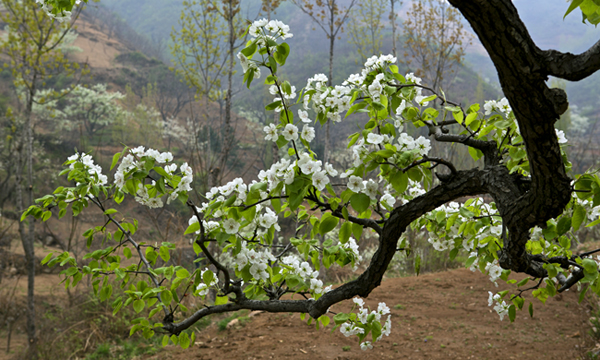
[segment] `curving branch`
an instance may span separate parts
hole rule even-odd
[[[207,257],[210,262],[220,271],[223,272],[225,278],[224,293],[227,294],[231,293],[230,286],[230,282],[231,277],[228,269],[215,259],[205,246],[204,244],[205,238],[205,232],[203,222],[202,224],[203,219],[194,203],[188,199],[187,205],[191,208],[195,215],[198,220],[201,230],[199,237],[196,242],[200,247],[202,251]]]
[[[323,210],[332,212],[331,214],[341,219],[346,219],[340,209],[333,210],[330,204],[321,201],[318,197],[313,194],[311,194],[304,199],[314,202],[317,206]],[[349,215],[348,214],[347,220],[353,223],[361,225],[364,227],[370,228],[375,231],[381,236],[382,229],[376,221],[372,219],[367,219],[359,218]]]
[[[571,81],[579,81],[591,75],[600,69],[600,39],[586,51],[577,55],[570,53],[565,53],[555,50],[550,50],[542,51],[541,54],[544,60],[545,66],[543,70],[544,74],[549,75]]]

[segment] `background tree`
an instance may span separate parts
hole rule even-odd
[[[71,90],[69,94],[65,99],[66,105],[62,111],[62,116],[65,128],[70,131],[76,130],[80,133],[79,150],[86,151],[88,145],[85,140],[86,137],[91,139],[109,125],[118,120],[120,117],[125,116],[123,109],[116,101],[121,100],[126,96],[118,92],[108,92],[105,84],[96,84],[88,88],[81,86],[77,86]]]
[[[195,134],[206,133],[197,139],[197,143],[203,143],[207,145],[197,147],[195,160],[204,176],[206,186],[216,185],[227,172],[226,167],[231,149],[234,145],[235,131],[232,121],[231,108],[232,94],[232,81],[234,58],[234,50],[240,45],[241,23],[239,2],[234,0],[221,2],[206,0],[184,2],[180,23],[181,29],[171,31],[172,43],[171,52],[175,59],[176,73],[184,78],[189,86],[194,88],[199,96],[204,102],[204,125],[194,129]],[[214,129],[209,118],[214,117],[210,112],[210,102],[216,102],[220,105],[219,120],[222,125]],[[227,76],[227,88],[223,91],[221,81],[223,76]],[[209,179],[214,179],[217,183],[211,184]]]
[[[23,121],[23,128],[17,147],[16,174],[16,191],[17,209],[22,212],[33,203],[34,196],[33,145],[34,141],[32,111],[37,93],[47,80],[60,75],[68,77],[74,75],[79,69],[79,64],[69,61],[60,49],[60,45],[71,30],[73,22],[60,22],[46,15],[44,11],[35,0],[12,1],[4,0],[0,3],[4,9],[0,13],[0,19],[6,26],[7,34],[0,44],[0,48],[9,60],[3,64],[11,70],[15,89],[23,89],[21,100],[23,104],[22,112],[14,117]],[[24,221],[19,224],[19,231],[27,261],[28,277],[28,300],[27,325],[29,356],[33,358],[37,357],[36,346],[34,293],[34,277],[35,273],[34,244],[35,222],[31,217],[26,230]],[[78,17],[80,10],[76,10],[73,21]],[[23,169],[25,169],[26,178],[23,178]]]
[[[330,87],[333,83],[333,65],[335,40],[343,30],[343,26],[350,14],[356,0],[351,0],[347,7],[342,6],[339,0],[292,0],[292,2],[306,14],[310,16],[313,21],[323,30],[329,40],[329,61],[328,84]],[[325,161],[329,160],[330,144],[330,122],[327,120],[326,127],[325,144],[323,158]]]
[[[396,41],[397,39],[396,30],[397,10],[395,7],[397,5],[395,4],[402,5],[402,2],[398,0],[390,0],[390,14],[388,18],[390,22],[392,30],[392,53],[396,58],[397,56]]]
[[[470,36],[463,26],[457,10],[453,8],[446,1],[428,0],[413,1],[406,14],[406,18],[403,22],[404,57],[399,60],[406,64],[417,76],[422,77],[427,85],[435,89],[447,87],[449,79],[464,58],[466,45],[470,42]]]
[[[387,8],[387,0],[369,0],[360,2],[357,6],[353,8],[351,17],[353,21],[348,24],[348,33],[350,37],[349,41],[353,44],[357,52],[360,56],[360,63],[363,64],[370,56],[380,54],[383,40],[382,30],[384,26],[382,22],[382,17]]]

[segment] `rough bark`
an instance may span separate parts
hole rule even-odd
[[[493,61],[498,73],[502,89],[514,112],[525,143],[531,171],[531,187],[527,192],[519,196],[495,199],[499,194],[492,195],[496,201],[509,235],[500,258],[500,264],[505,268],[527,273],[537,277],[544,276],[545,272],[539,263],[532,261],[525,251],[525,244],[529,238],[529,229],[536,225],[544,227],[546,221],[561,214],[570,199],[571,193],[570,179],[566,173],[554,127],[555,123],[568,107],[566,95],[562,89],[549,89],[545,82],[550,69],[577,69],[580,74],[584,73],[577,64],[567,64],[567,56],[563,56],[557,51],[544,52],[536,46],[520,18],[512,2],[507,0],[479,1],[450,0],[469,22]],[[557,59],[562,59],[560,66],[556,65]],[[594,60],[590,66],[597,67]],[[591,51],[599,46],[595,45]]]

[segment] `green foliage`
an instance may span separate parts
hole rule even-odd
[[[388,0],[370,0],[359,2],[357,6],[351,11],[351,20],[348,25],[349,42],[353,45],[360,57],[356,62],[364,63],[368,58],[374,54],[378,54],[382,53],[383,41],[383,37],[382,32],[384,25],[382,21],[382,17],[387,8]]]

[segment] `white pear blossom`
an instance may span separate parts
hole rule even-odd
[[[277,128],[274,124],[268,124],[270,125],[264,127],[263,130],[265,132],[266,136],[265,135],[265,140],[270,141],[275,141],[277,140],[279,136]]]
[[[287,141],[294,141],[298,139],[298,129],[295,125],[291,124],[287,124],[282,132],[282,134]]]
[[[321,192],[330,181],[329,178],[324,171],[318,171],[313,174],[312,179],[312,184]]]
[[[314,128],[307,125],[304,125],[301,135],[302,139],[303,139],[308,142],[311,142],[315,137],[315,130]]]
[[[369,133],[367,137],[367,142],[374,145],[377,145],[382,143],[384,139],[385,138],[381,135],[373,133]]]
[[[392,207],[393,207],[396,202],[396,200],[391,194],[387,193],[380,198],[380,200],[381,204],[385,206],[386,205],[391,208]]]
[[[565,133],[561,130],[556,129],[555,131],[558,139],[559,144],[564,144],[568,142],[567,137],[566,139]]]
[[[224,229],[227,234],[235,234],[238,232],[240,225],[235,219],[228,219],[222,222],[222,224]]]
[[[332,165],[328,163],[325,163],[324,168],[327,173],[329,176],[334,177],[338,175],[338,171],[334,169]]]

